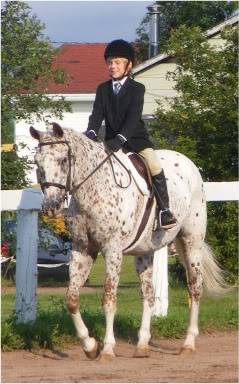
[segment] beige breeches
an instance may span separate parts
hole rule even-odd
[[[145,148],[145,149],[139,152],[139,153],[146,161],[148,165],[152,176],[156,176],[158,174],[162,171],[162,169],[160,165],[157,157],[155,153],[154,149],[150,148]]]

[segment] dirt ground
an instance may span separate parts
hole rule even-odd
[[[150,357],[138,359],[132,357],[135,346],[126,342],[118,341],[116,351],[117,357],[112,361],[107,362],[97,361],[88,361],[79,345],[66,350],[56,351],[43,350],[31,352],[25,351],[6,352],[2,353],[2,383],[90,383],[162,383],[196,383],[200,382],[215,383],[238,382],[238,359],[237,350],[238,338],[237,331],[223,333],[219,332],[208,334],[202,334],[197,338],[197,352],[178,355],[174,355],[151,351]],[[183,340],[167,340],[157,340],[161,347],[174,348],[179,348]]]

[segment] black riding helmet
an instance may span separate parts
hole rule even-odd
[[[131,44],[126,41],[122,39],[117,39],[108,44],[105,50],[104,55],[105,60],[106,60],[110,57],[122,57],[127,59],[132,62],[133,66],[134,65],[135,59],[135,54],[134,49]]]

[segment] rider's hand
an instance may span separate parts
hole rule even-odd
[[[127,140],[122,135],[118,134],[115,138],[108,140],[106,142],[107,147],[111,150],[116,152],[117,151],[125,144]]]
[[[90,139],[94,141],[98,141],[98,137],[94,130],[90,130],[83,133]]]

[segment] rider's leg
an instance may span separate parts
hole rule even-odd
[[[153,184],[156,198],[159,209],[159,224],[161,228],[168,229],[174,227],[176,224],[176,220],[169,208],[169,199],[166,181],[163,169],[162,169],[155,152],[152,148],[146,148],[138,153],[145,158],[149,167],[152,177]]]

